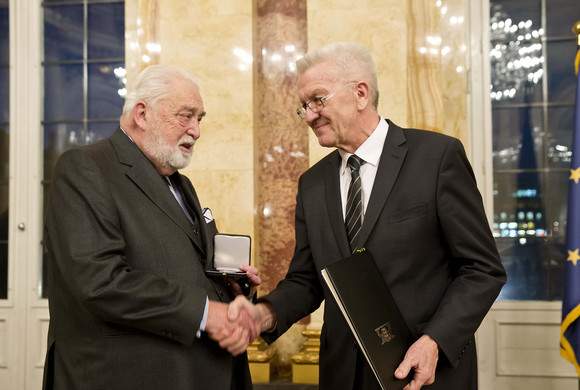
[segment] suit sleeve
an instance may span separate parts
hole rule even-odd
[[[295,218],[295,230],[296,244],[295,251],[286,276],[270,294],[260,299],[271,303],[276,313],[277,327],[272,333],[263,335],[266,342],[271,342],[281,335],[296,322],[316,310],[324,298],[323,292],[313,259],[309,244],[307,227],[304,214],[304,209],[302,197],[302,177],[299,182]]]
[[[205,290],[189,283],[170,280],[156,274],[132,268],[126,257],[127,244],[123,231],[118,215],[115,200],[104,174],[96,163],[82,151],[72,150],[62,156],[56,166],[46,225],[46,243],[50,265],[60,285],[50,286],[55,290],[54,294],[64,294],[58,290],[65,291],[76,299],[77,303],[99,320],[122,325],[166,337],[187,345],[192,343],[201,320],[207,294]]]
[[[441,161],[437,189],[437,207],[440,224],[449,252],[450,270],[453,278],[440,303],[424,332],[434,338],[454,366],[458,364],[462,352],[498,295],[506,280],[506,276],[485,214],[481,197],[476,185],[475,178],[462,146],[458,140],[452,139],[446,148]]]

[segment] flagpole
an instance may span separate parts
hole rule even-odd
[[[580,21],[577,21],[572,28],[572,32],[576,35],[577,39],[577,53],[574,66],[575,70],[577,74],[576,76],[580,78],[579,61],[580,63]],[[579,107],[580,102],[576,102],[576,116],[580,115]],[[577,99],[580,99],[580,91],[576,91]],[[577,80],[577,88],[580,89],[580,80]],[[578,389],[580,390],[580,377],[578,383]],[[578,124],[578,121],[576,117],[576,124]],[[572,151],[578,153],[580,151]],[[575,131],[579,131],[576,128]]]

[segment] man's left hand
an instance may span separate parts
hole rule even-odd
[[[261,283],[261,279],[258,275],[258,268],[249,265],[243,264],[239,268],[246,273],[246,275],[250,284],[250,294],[246,297],[250,298],[253,297],[257,290],[257,288]],[[234,280],[230,281],[231,290],[234,296],[240,295],[244,295],[241,286]]]
[[[406,354],[403,361],[395,371],[395,376],[399,379],[404,379],[413,367],[415,372],[412,381],[402,390],[419,390],[424,385],[429,385],[435,382],[435,374],[438,358],[438,345],[431,337],[425,334],[419,338],[416,342],[411,345]]]

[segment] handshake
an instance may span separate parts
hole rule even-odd
[[[266,302],[262,302],[255,305],[242,295],[238,295],[229,305],[221,302],[209,301],[207,321],[205,330],[211,338],[218,342],[221,347],[228,350],[234,356],[238,355],[246,351],[248,345],[252,342],[264,331],[271,330],[275,324],[275,314],[270,304]]]
[[[243,353],[252,342],[264,331],[271,330],[275,324],[275,313],[271,305],[266,302],[253,305],[243,294],[238,284],[231,284],[232,292],[237,297],[229,305],[221,302],[209,301],[207,320],[205,330],[211,338],[218,342],[221,347],[228,350],[234,356]],[[252,290],[250,296],[254,294],[257,287],[261,282],[257,268],[243,264],[240,269],[246,272]]]

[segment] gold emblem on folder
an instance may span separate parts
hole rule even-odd
[[[388,322],[375,329],[376,334],[381,338],[381,345],[383,345],[393,340],[396,336],[392,333],[391,328],[391,326],[389,322]]]

